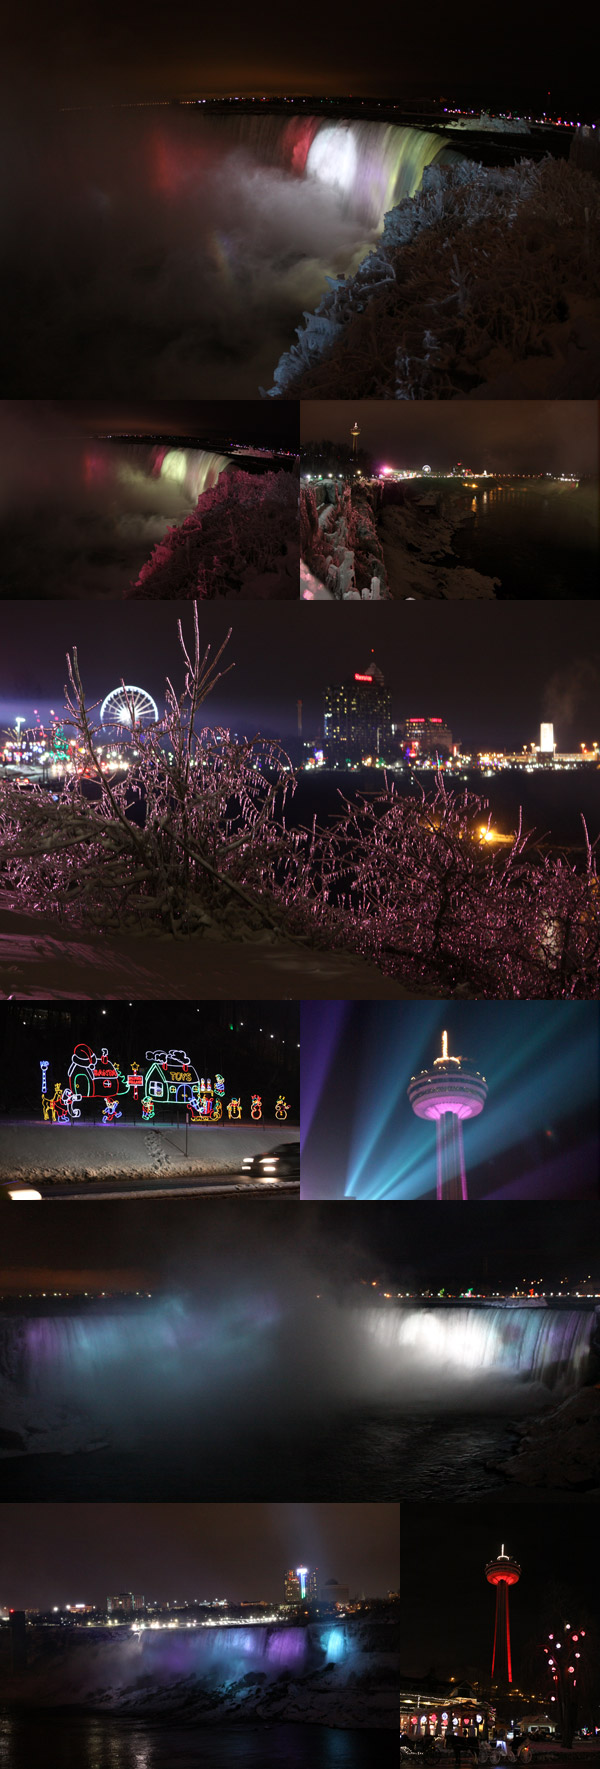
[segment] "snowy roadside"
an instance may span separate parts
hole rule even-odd
[[[167,1179],[183,1176],[188,1178],[239,1173],[244,1156],[261,1153],[283,1142],[299,1141],[299,1128],[287,1122],[270,1128],[258,1125],[190,1127],[187,1134],[188,1152],[185,1156],[186,1128],[136,1127],[64,1126],[44,1124],[11,1124],[0,1127],[0,1178],[53,1183],[126,1179],[163,1175]]]

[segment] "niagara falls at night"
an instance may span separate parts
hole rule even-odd
[[[11,349],[3,380],[5,393],[38,398],[58,396],[257,397],[261,386],[269,389],[279,355],[290,347],[304,308],[313,307],[327,290],[327,277],[352,272],[376,241],[387,209],[418,190],[425,166],[451,150],[438,134],[385,123],[331,120],[326,117],[208,117],[193,109],[63,115],[52,123],[49,146],[53,198],[31,178],[35,155],[17,123],[7,249],[12,270],[9,289]],[[76,292],[68,290],[68,265],[76,277]]]
[[[594,1282],[577,1273],[585,1242],[585,1221],[573,1226],[568,1290],[552,1278],[557,1256],[544,1251],[556,1205],[541,1214],[528,1206],[496,1206],[492,1247],[488,1243],[486,1206],[471,1205],[463,1233],[427,1206],[380,1206],[375,1223],[362,1225],[360,1206],[351,1204],[340,1230],[335,1205],[315,1205],[298,1231],[288,1226],[271,1203],[266,1233],[249,1217],[234,1245],[220,1204],[201,1233],[189,1204],[180,1204],[175,1224],[156,1202],[141,1231],[145,1278],[127,1281],[101,1266],[93,1277],[87,1223],[69,1225],[73,1253],[86,1268],[83,1282],[73,1266],[66,1274],[5,1273],[1,1314],[2,1420],[0,1496],[173,1499],[334,1497],[392,1499],[437,1490],[442,1474],[446,1496],[463,1497],[503,1486],[502,1468],[523,1425],[528,1433],[594,1397],[597,1321]],[[530,1264],[547,1273],[545,1287],[524,1287],[519,1275]],[[123,1207],[104,1205],[101,1243],[113,1233],[111,1217]],[[515,1211],[519,1210],[519,1256],[511,1252]],[[464,1268],[484,1271],[479,1284],[457,1277]],[[125,1223],[123,1255],[136,1239]],[[560,1489],[560,1467],[548,1477]],[[426,1227],[428,1252],[419,1249]]]
[[[93,1769],[108,1759],[117,1769],[183,1769],[290,1765],[290,1769],[391,1769],[397,1747],[400,1517],[398,1504],[245,1504],[0,1505],[0,1538],[4,1575],[13,1602],[0,1627],[0,1742],[9,1769],[43,1758],[49,1769]],[[67,1587],[85,1595],[76,1602],[62,1596]],[[300,1556],[311,1563],[291,1572]]]

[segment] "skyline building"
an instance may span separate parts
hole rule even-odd
[[[145,1597],[128,1592],[124,1592],[107,1598],[107,1613],[133,1614],[145,1610]]]
[[[421,756],[443,755],[452,753],[453,741],[452,733],[440,717],[422,717],[418,718],[407,718],[404,723],[405,744],[407,753],[412,759]]]
[[[485,1570],[486,1580],[496,1588],[495,1622],[491,1672],[492,1684],[501,1692],[508,1691],[513,1682],[510,1640],[509,1607],[509,1587],[517,1583],[521,1575],[521,1567],[515,1560],[506,1554],[502,1543],[500,1554],[492,1561],[486,1564]]]
[[[331,750],[346,754],[351,758],[384,754],[392,740],[391,695],[372,653],[367,668],[355,672],[353,677],[340,684],[329,685],[325,690],[324,703],[324,738]]]
[[[284,1577],[284,1599],[286,1604],[297,1605],[307,1602],[316,1601],[318,1596],[318,1569],[301,1565],[295,1569],[288,1570]]]
[[[423,1070],[411,1078],[407,1092],[414,1113],[417,1117],[435,1121],[437,1136],[437,1201],[467,1201],[468,1196],[461,1121],[480,1114],[483,1109],[488,1092],[486,1080],[466,1058],[449,1055],[447,1031],[442,1034],[442,1051],[430,1070]]]

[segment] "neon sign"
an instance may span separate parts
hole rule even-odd
[[[359,681],[372,682],[373,680],[372,675],[359,673],[355,673],[354,680]]]

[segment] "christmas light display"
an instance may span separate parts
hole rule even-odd
[[[215,1124],[223,1120],[226,1086],[224,1076],[218,1071],[213,1079],[199,1075],[186,1052],[175,1047],[146,1051],[146,1068],[137,1061],[132,1061],[126,1074],[118,1060],[111,1057],[107,1046],[102,1047],[99,1056],[88,1043],[79,1043],[74,1046],[66,1084],[56,1081],[52,1095],[49,1081],[50,1059],[40,1060],[42,1109],[44,1122],[67,1123],[83,1119],[87,1102],[101,1102],[100,1124],[112,1126],[124,1116],[118,1105],[121,1100],[129,1098],[135,1111],[139,1108],[143,1122],[153,1122],[158,1108],[184,1107],[190,1124]],[[229,1122],[241,1122],[243,1113],[241,1097],[232,1097],[226,1107]],[[249,1114],[255,1123],[263,1117],[262,1095],[252,1092]],[[291,1107],[281,1094],[275,1103],[275,1119],[284,1122]],[[97,1122],[92,1104],[91,1116]]]
[[[586,1669],[585,1648],[586,1630],[580,1628],[575,1633],[570,1622],[565,1622],[554,1631],[547,1633],[548,1644],[543,1648],[552,1685],[551,1702],[555,1704],[560,1728],[561,1743],[564,1748],[571,1750],[577,1722],[577,1708],[579,1694]]]
[[[116,1100],[106,1100],[101,1123],[106,1126],[114,1124],[116,1120],[121,1118],[122,1114],[118,1107]]]

